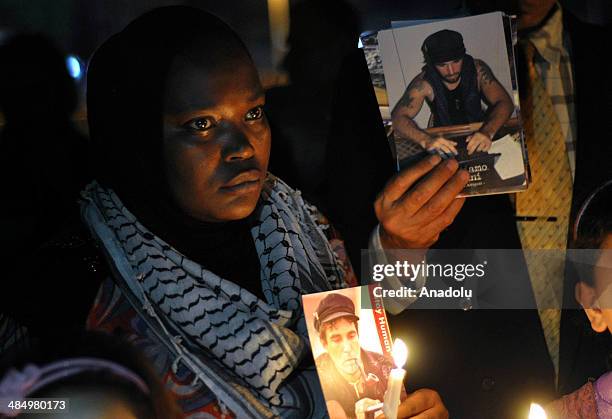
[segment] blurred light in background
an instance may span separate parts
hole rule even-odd
[[[80,60],[74,55],[68,55],[66,58],[66,64],[68,71],[70,75],[73,79],[78,80],[82,77],[82,65]]]
[[[272,58],[274,67],[278,66],[288,50],[286,44],[289,31],[289,22],[290,18],[289,9],[289,0],[267,0],[268,10],[268,15],[270,30],[270,36],[272,47]]]

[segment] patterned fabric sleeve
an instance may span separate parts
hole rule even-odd
[[[87,329],[106,332],[115,335],[120,335],[131,343],[145,355],[165,385],[167,390],[171,392],[177,402],[188,418],[193,417],[200,417],[225,419],[234,417],[231,412],[225,411],[220,407],[212,393],[203,385],[192,385],[195,376],[181,364],[174,366],[167,350],[158,343],[157,339],[113,282],[111,278],[103,282],[87,320]]]
[[[551,419],[598,419],[593,385],[589,382],[576,391],[561,398],[549,404],[546,408],[547,415]]]

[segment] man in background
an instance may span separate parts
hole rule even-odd
[[[557,212],[562,213],[563,217],[550,213],[550,209],[517,202],[518,215],[524,220],[524,216],[553,215],[559,223],[564,216],[564,225],[555,226],[554,241],[544,237],[521,235],[524,248],[532,248],[529,243],[537,242],[537,248],[557,248],[563,251],[567,243],[567,225],[574,216],[578,206],[594,188],[612,177],[612,143],[604,137],[612,130],[612,121],[609,117],[609,108],[612,101],[612,80],[609,76],[606,54],[598,53],[597,46],[612,38],[609,16],[598,16],[597,22],[589,22],[572,14],[577,2],[569,0],[558,3],[553,0],[522,0],[518,1],[500,0],[468,0],[467,5],[474,14],[500,10],[519,15],[519,42],[523,46],[517,51],[519,84],[521,93],[522,113],[530,112],[525,99],[533,93],[535,84],[542,86],[549,100],[552,119],[541,125],[558,127],[560,141],[550,149],[558,158],[558,163],[564,166],[561,173],[554,176],[548,175],[545,163],[539,180],[554,180],[560,188],[550,191]],[[542,318],[546,332],[550,353],[558,364],[559,380],[559,392],[566,393],[573,391],[582,385],[588,377],[597,377],[608,368],[611,345],[606,335],[605,342],[584,331],[587,320],[581,310],[562,310],[560,345],[559,349],[559,315]],[[564,277],[562,267],[554,285],[562,289],[564,308],[576,307],[574,292],[566,279],[564,287],[559,283]],[[519,230],[528,230],[540,223],[543,230],[553,226],[541,220],[519,221]],[[580,2],[580,8],[589,9],[588,5],[601,6],[598,0]],[[527,138],[533,177],[536,182],[532,158],[535,154]],[[549,139],[534,147],[551,146],[553,135],[541,137]],[[545,109],[541,104],[533,109]],[[544,188],[551,186],[545,182]]]

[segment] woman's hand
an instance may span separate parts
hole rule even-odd
[[[398,418],[425,419],[449,419],[449,414],[442,401],[439,395],[436,391],[429,389],[420,389],[408,395],[406,399],[398,406]]]
[[[453,159],[444,161],[438,156],[431,156],[410,167],[403,170],[391,179],[377,198],[374,205],[376,214],[380,224],[380,236],[383,247],[387,249],[426,249],[437,241],[440,233],[452,223],[464,203],[465,198],[456,198],[469,180],[469,174],[463,170],[458,170],[458,163]]]

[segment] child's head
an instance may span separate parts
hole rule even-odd
[[[610,331],[612,334],[612,181],[609,181],[593,192],[583,205],[577,215],[573,233],[575,246],[579,251],[580,267],[578,267],[579,279],[575,289],[577,299],[584,309],[593,329],[598,332]]]
[[[63,412],[60,404],[49,416],[58,419],[77,417],[82,418],[149,419],[175,419],[183,416],[175,401],[166,390],[150,364],[139,351],[128,342],[118,337],[100,333],[88,332],[81,338],[63,345],[34,347],[13,361],[5,374],[0,373],[0,399],[21,399],[26,398],[69,399],[69,404]],[[9,417],[15,416],[18,412],[8,410],[0,405],[0,415],[5,414]],[[48,417],[37,413],[30,416],[24,413],[18,417]]]

